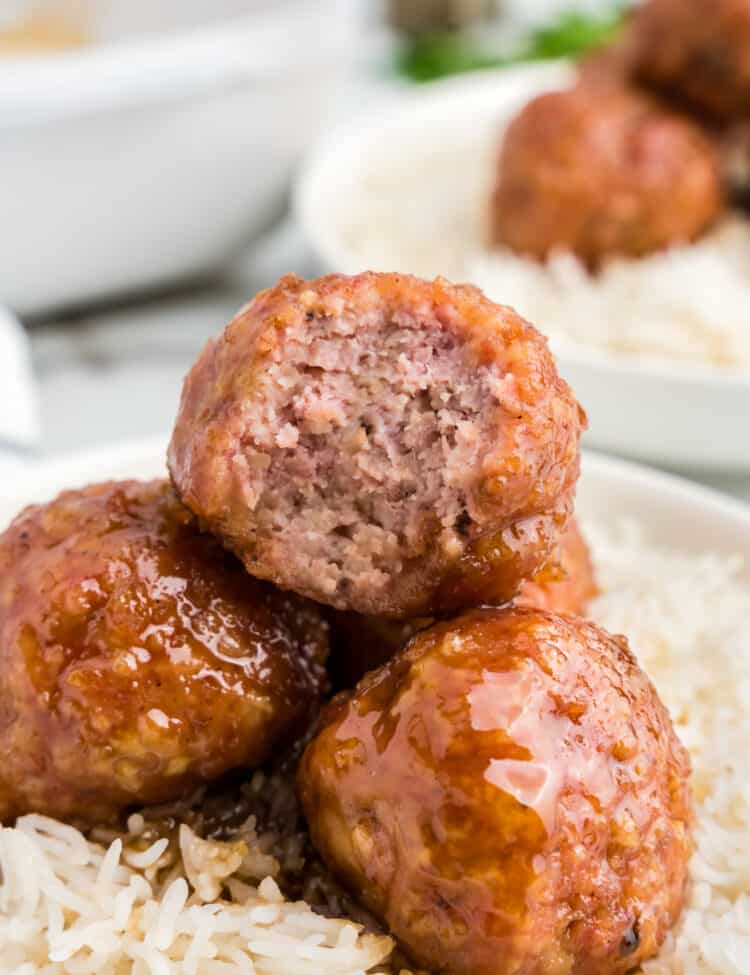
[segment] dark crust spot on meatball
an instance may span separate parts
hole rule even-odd
[[[628,930],[622,938],[619,951],[621,957],[627,957],[637,950],[640,944],[640,940],[637,920]]]
[[[463,509],[457,518],[454,526],[457,533],[462,536],[467,536],[472,522],[471,516],[466,509]]]

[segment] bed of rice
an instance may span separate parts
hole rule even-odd
[[[231,828],[211,826],[201,803],[189,805],[182,817],[175,808],[130,817],[127,834],[117,836],[101,830],[89,839],[73,828],[36,815],[0,831],[0,974],[5,975],[249,975],[295,975],[399,972],[390,940],[351,919],[362,919],[322,876],[310,874],[310,858],[288,781],[257,773],[244,788],[241,822]],[[587,524],[603,592],[591,614],[611,630],[626,633],[669,706],[693,760],[697,816],[697,848],[691,864],[691,889],[683,916],[658,959],[647,964],[646,975],[745,975],[750,969],[750,800],[750,592],[739,561],[690,556],[653,547],[632,522],[612,528]],[[198,833],[229,838],[203,840]]]
[[[399,269],[428,277],[442,274],[452,280],[467,280],[481,287],[491,298],[512,306],[534,323],[542,323],[556,350],[578,349],[621,359],[640,360],[671,369],[688,366],[750,373],[750,329],[746,318],[750,300],[750,220],[735,213],[699,242],[637,260],[613,260],[595,278],[570,254],[559,254],[544,265],[504,250],[487,248],[487,202],[493,178],[496,134],[492,132],[442,147],[374,161],[371,168],[357,177],[336,217],[340,234],[354,265],[381,270]]]

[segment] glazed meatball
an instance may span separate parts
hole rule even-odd
[[[577,521],[573,518],[561,540],[557,551],[549,564],[532,580],[526,581],[514,601],[516,605],[534,607],[557,612],[584,614],[590,602],[598,593],[591,553]]]
[[[349,689],[368,672],[384,664],[416,633],[432,624],[434,620],[430,617],[400,621],[353,613],[332,611],[329,615],[331,651],[329,665],[334,689]],[[535,607],[552,611],[584,614],[590,602],[598,593],[590,551],[576,520],[572,518],[548,567],[544,567],[535,579],[524,582],[514,601],[515,605]]]
[[[255,765],[306,729],[315,714],[323,687],[328,632],[315,606],[248,577],[240,564],[209,536],[200,533],[166,481],[141,482],[106,483],[64,493],[49,504],[26,508],[0,538],[0,818],[4,820],[32,811],[93,822],[108,820],[125,807],[174,799],[233,768]]]
[[[610,975],[633,971],[658,949],[681,907],[690,849],[689,760],[673,729],[667,712],[621,636],[616,638],[581,618],[522,608],[474,611],[419,633],[392,661],[363,680],[353,694],[339,694],[324,713],[321,728],[303,755],[298,782],[313,841],[332,871],[386,925],[419,966],[453,975]]]
[[[406,618],[512,598],[522,581],[541,567],[566,524],[579,470],[579,436],[584,418],[568,386],[560,378],[544,338],[510,309],[492,303],[476,288],[394,274],[367,273],[352,277],[332,275],[310,283],[291,275],[255,298],[205,350],[187,377],[169,453],[170,474],[184,502],[244,563],[249,572],[341,610]]]
[[[684,101],[697,110],[720,120],[734,119],[746,116],[750,110],[750,0],[648,0],[636,13],[634,25],[636,58],[635,67],[639,79]]]
[[[613,256],[634,258],[699,237],[720,215],[724,201],[720,164],[716,147],[695,123],[663,108],[649,98],[617,85],[584,83],[568,90],[544,94],[531,101],[509,126],[501,145],[497,179],[491,201],[491,230],[493,242],[542,261],[557,251],[573,251],[592,271]]]

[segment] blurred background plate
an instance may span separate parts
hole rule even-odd
[[[470,213],[474,176],[466,173],[466,186],[451,205],[450,219],[456,230],[455,253],[451,255],[451,243],[441,239],[440,255],[445,265],[436,265],[432,255],[435,236],[446,233],[446,220],[432,220],[440,202],[431,197],[430,147],[436,150],[487,131],[499,138],[503,124],[534,94],[567,84],[572,74],[570,66],[557,63],[517,67],[435,83],[393,101],[366,119],[349,124],[326,137],[311,156],[296,186],[296,212],[306,237],[325,269],[353,273],[368,268],[460,277],[462,226],[476,215]],[[562,369],[589,414],[588,445],[656,463],[691,470],[750,472],[750,437],[746,431],[750,414],[750,375],[678,364],[665,368],[632,360],[622,360],[557,342],[552,344]],[[404,169],[421,166],[418,198],[407,201],[388,199],[387,183],[375,176],[372,199],[368,201],[367,182],[389,157]],[[349,216],[353,209],[363,210],[369,203],[372,221],[392,220],[396,234],[408,243],[400,253],[378,251],[376,242],[367,241],[367,224],[354,230]],[[444,165],[437,151],[434,166]]]
[[[0,132],[3,159],[0,186],[0,297],[18,312],[36,314],[212,272],[280,215],[294,162],[327,122],[347,79],[357,21],[352,0],[136,0],[46,0],[43,18],[0,36]],[[12,15],[12,2],[0,19]]]

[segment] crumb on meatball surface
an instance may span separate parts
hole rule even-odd
[[[569,388],[559,376],[545,339],[510,309],[490,302],[477,288],[395,274],[364,273],[353,277],[332,275],[310,282],[290,275],[254,299],[204,351],[186,379],[169,453],[170,474],[186,506],[242,560],[250,573],[339,609],[402,618],[512,598],[522,581],[545,562],[569,516],[579,467],[578,444],[584,417]]]
[[[477,610],[418,633],[391,662],[365,678],[353,693],[340,693],[324,712],[321,727],[303,756],[297,780],[313,841],[334,874],[386,925],[418,966],[455,975],[615,975],[633,971],[657,950],[680,911],[691,849],[688,758],[655,691],[622,639],[580,618],[515,607],[507,610]]]
[[[52,503],[27,507],[0,537],[0,820],[32,811],[96,823],[110,819],[127,806],[172,800],[233,768],[256,765],[305,730],[314,717],[324,688],[328,630],[316,606],[248,577],[240,563],[209,536],[201,533],[167,481],[105,483],[62,493]]]
[[[713,142],[695,122],[663,107],[650,97],[623,86],[591,80],[565,90],[546,93],[531,100],[508,126],[500,147],[496,181],[490,203],[491,242],[543,261],[558,251],[571,251],[593,271],[613,256],[636,258],[668,247],[695,240],[711,226],[721,214],[725,203],[719,154]]]

